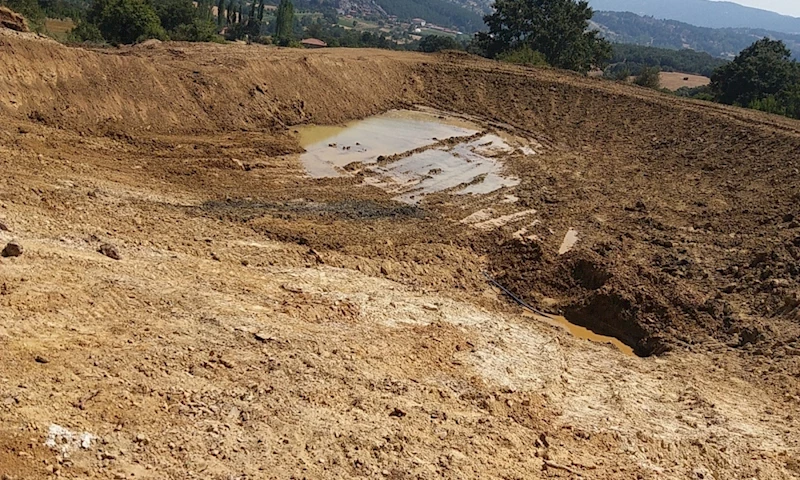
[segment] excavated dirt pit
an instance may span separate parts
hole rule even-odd
[[[312,125],[296,128],[300,143],[307,151],[299,157],[308,175],[317,178],[349,176],[358,173],[365,177],[362,184],[378,187],[390,194],[393,201],[417,205],[429,195],[445,191],[454,195],[484,195],[519,185],[519,178],[503,175],[503,157],[513,154],[528,156],[537,154],[528,141],[523,145],[508,133],[488,133],[477,119],[466,120],[447,113],[432,111],[393,110],[389,112],[343,126]],[[633,355],[633,349],[616,338],[595,333],[589,328],[571,323],[563,316],[532,315],[535,319],[560,327],[579,338],[612,345],[627,355]],[[481,210],[460,221],[480,230],[497,229],[531,215],[536,211],[521,211],[497,217],[491,211]],[[578,240],[577,231],[569,229],[559,249],[559,255],[569,252]],[[243,213],[259,207],[235,202],[215,207]],[[323,211],[332,214],[336,209],[294,204],[297,212]],[[360,218],[361,205],[349,205],[349,213]],[[514,237],[523,238],[524,227]],[[511,201],[504,197],[504,203],[516,203],[512,196]],[[585,324],[593,324],[590,318]]]
[[[17,242],[0,264],[0,478],[23,479],[422,479],[792,479],[800,477],[800,169],[800,123],[756,112],[679,99],[652,91],[545,69],[527,69],[456,54],[429,55],[357,49],[300,50],[252,45],[157,43],[97,51],[66,47],[33,35],[0,29],[0,247]],[[400,119],[434,123],[416,138],[360,152],[371,138],[322,139],[345,133],[340,127],[314,127],[306,140],[338,155],[314,176],[302,163],[301,125],[355,125],[384,117],[389,112],[391,131]],[[548,318],[531,318],[487,281],[484,272]],[[630,345],[638,357],[611,341],[563,323],[559,316]],[[448,170],[459,183],[435,180]],[[414,156],[433,151],[431,162]],[[423,113],[399,113],[423,105]]]

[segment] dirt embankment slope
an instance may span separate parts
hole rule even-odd
[[[23,16],[5,7],[0,7],[0,28],[5,28],[20,32],[27,32],[28,28],[27,23]]]
[[[555,72],[508,67],[463,56],[431,56],[362,50],[299,51],[260,47],[174,44],[106,51],[76,50],[21,34],[0,34],[0,216],[2,241],[19,240],[24,255],[0,260],[0,473],[16,478],[574,478],[796,478],[800,471],[797,435],[800,397],[797,292],[798,123],[751,112],[679,100],[645,90]],[[305,122],[334,123],[419,103],[473,117],[543,144],[540,155],[510,157],[506,167],[521,179],[515,204],[501,204],[501,195],[457,199],[443,194],[418,207],[399,205],[379,189],[362,187],[358,178],[312,179],[303,175],[291,126]],[[589,344],[527,319],[485,284],[483,269],[541,307],[563,310],[573,319],[624,339],[644,354],[674,349],[658,358],[628,358],[605,346]],[[515,241],[513,223],[489,233],[469,230],[458,221],[483,208],[537,210],[536,241]],[[100,437],[85,449],[73,444],[65,454],[43,445],[52,424]],[[558,244],[569,226],[581,232],[575,251],[558,257]],[[113,243],[123,258],[117,262],[97,252],[102,244]]]
[[[395,107],[407,90],[412,62],[397,61],[384,52],[340,56],[309,52],[297,57],[296,52],[273,50],[268,55],[262,46],[241,46],[235,52],[223,45],[205,45],[200,49],[189,44],[135,46],[119,51],[70,49],[48,41],[25,41],[23,36],[5,35],[2,39],[4,61],[0,69],[1,106],[7,114],[34,119],[53,126],[97,132],[130,132],[175,133],[250,130],[271,130],[312,120],[322,123],[334,123],[367,116]]]
[[[710,335],[727,342],[749,344],[766,329],[778,330],[781,343],[797,334],[797,296],[800,235],[798,205],[800,198],[800,125],[794,121],[703,103],[684,101],[633,87],[611,85],[598,80],[565,77],[555,72],[497,71],[476,63],[468,76],[461,65],[446,64],[422,66],[431,78],[459,78],[454,82],[427,82],[427,100],[440,107],[490,118],[533,136],[552,148],[542,156],[514,162],[514,172],[530,180],[515,192],[563,231],[572,225],[586,235],[583,251],[551,263],[557,239],[544,246],[510,246],[508,256],[495,251],[499,268],[509,261],[504,277],[517,291],[558,297],[571,290],[579,296],[567,301],[566,308],[578,322],[607,324],[607,332],[640,346],[642,353],[665,346],[656,337],[663,336],[686,343],[702,342]],[[539,257],[538,269],[529,267]],[[552,282],[554,289],[541,286]]]

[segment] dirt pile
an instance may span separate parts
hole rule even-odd
[[[23,16],[5,7],[0,6],[0,28],[5,28],[20,32],[28,32],[29,30],[26,21]]]
[[[794,478],[800,475],[800,356],[797,275],[798,125],[796,121],[676,99],[640,89],[548,71],[509,67],[460,55],[431,56],[367,50],[301,51],[259,46],[163,44],[120,50],[83,50],[9,31],[0,35],[0,222],[0,245],[17,242],[25,253],[0,261],[0,478],[573,478]],[[482,128],[539,142],[536,153],[514,152],[500,159],[521,184],[484,195],[433,194],[417,205],[400,204],[359,175],[312,179],[303,170],[295,124],[341,122],[415,102],[472,117]],[[533,304],[627,341],[648,358],[626,356],[607,345],[588,343],[528,317],[486,282],[484,271]],[[572,250],[560,256],[559,247],[570,229],[579,239]]]
[[[0,106],[7,114],[53,126],[103,134],[112,133],[128,134],[132,132],[177,133],[281,129],[285,126],[306,122],[334,123],[379,113],[399,104],[411,76],[409,63],[391,61],[385,53],[355,54],[342,58],[314,52],[298,57],[290,50],[273,50],[267,58],[263,46],[249,46],[233,51],[225,46],[181,44],[158,44],[143,48],[131,47],[120,50],[87,51],[46,42],[34,42],[6,36],[0,46],[5,61],[0,68]]]

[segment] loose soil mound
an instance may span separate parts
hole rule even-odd
[[[112,52],[106,50],[90,51],[44,42],[33,42],[7,37],[1,46],[5,61],[0,66],[0,108],[18,118],[28,118],[55,127],[98,133],[190,133],[247,130],[274,130],[304,122],[335,123],[376,114],[398,105],[412,78],[410,63],[391,60],[388,53],[363,54],[356,53],[343,57],[314,51],[298,56],[297,51],[250,46],[233,50],[223,45],[157,44],[144,48],[132,47]]]
[[[0,6],[0,28],[5,28],[21,32],[28,32],[29,30],[26,22],[23,16],[5,7]]]

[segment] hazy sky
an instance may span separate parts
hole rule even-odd
[[[743,5],[774,11],[782,14],[800,17],[800,0],[729,0],[742,5]]]

